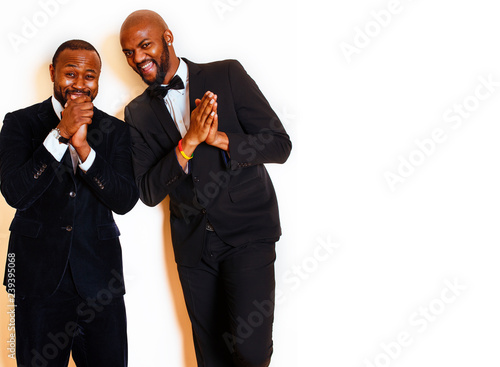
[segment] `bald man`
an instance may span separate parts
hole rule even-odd
[[[134,170],[142,202],[153,207],[169,196],[172,240],[187,309],[192,323],[195,349],[199,366],[210,367],[241,366],[268,366],[273,349],[272,332],[275,281],[274,277],[275,245],[281,234],[277,198],[264,163],[285,163],[291,151],[291,142],[280,121],[255,83],[236,60],[199,64],[177,57],[173,45],[173,34],[161,16],[149,10],[133,12],[124,22],[120,34],[122,49],[129,65],[149,87],[125,108],[125,120],[131,127]]]

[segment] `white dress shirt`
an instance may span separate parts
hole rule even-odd
[[[189,95],[189,84],[188,67],[184,60],[179,59],[180,62],[177,70],[174,76],[178,75],[184,83],[184,89],[177,90],[173,89],[169,90],[167,94],[164,98],[165,104],[176,125],[176,126],[182,137],[185,136],[190,125]]]
[[[43,143],[45,147],[53,156],[59,163],[69,146],[73,165],[74,172],[76,173],[76,167],[79,166],[82,171],[86,172],[92,165],[95,159],[96,154],[92,147],[89,155],[86,160],[82,163],[75,149],[72,145],[61,144],[51,133],[46,138]],[[52,96],[51,100],[54,111],[59,119],[60,121],[62,117],[62,112],[64,109],[60,102]]]
[[[184,84],[184,88],[179,90],[173,89],[169,90],[164,99],[165,104],[182,138],[185,136],[190,126],[189,91],[189,80],[188,67],[184,60],[179,58],[180,63],[176,72],[173,76],[178,75]],[[184,170],[185,174],[189,173],[189,164],[187,164]]]

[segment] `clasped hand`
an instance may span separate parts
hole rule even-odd
[[[93,104],[89,96],[75,97],[71,96],[71,99],[68,100],[63,111],[62,118],[58,126],[61,135],[66,138],[70,139],[70,144],[76,148],[88,145],[87,144],[86,138],[87,136],[87,127],[92,123],[93,111]]]
[[[197,107],[192,111],[190,126],[183,140],[185,145],[195,147],[201,143],[205,142],[210,145],[215,139],[218,127],[217,103],[216,101],[218,96],[208,90],[201,99],[196,99],[195,102]]]

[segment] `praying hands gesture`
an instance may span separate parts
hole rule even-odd
[[[203,142],[221,149],[227,151],[229,147],[228,137],[225,133],[218,131],[217,96],[208,90],[201,99],[195,99],[196,107],[191,114],[191,121],[189,129],[181,142],[183,152],[188,158],[183,155],[178,147],[176,148],[177,158],[184,169],[197,146]]]

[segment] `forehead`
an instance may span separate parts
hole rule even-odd
[[[74,67],[82,69],[90,69],[99,72],[100,70],[100,61],[98,56],[96,52],[88,50],[76,50],[66,49],[61,52],[57,58],[55,67],[59,68],[66,67]]]
[[[163,32],[157,27],[151,24],[141,23],[136,25],[127,27],[121,31],[120,36],[120,41],[123,47],[125,48],[138,46],[143,40],[148,39],[157,39],[162,37]]]

